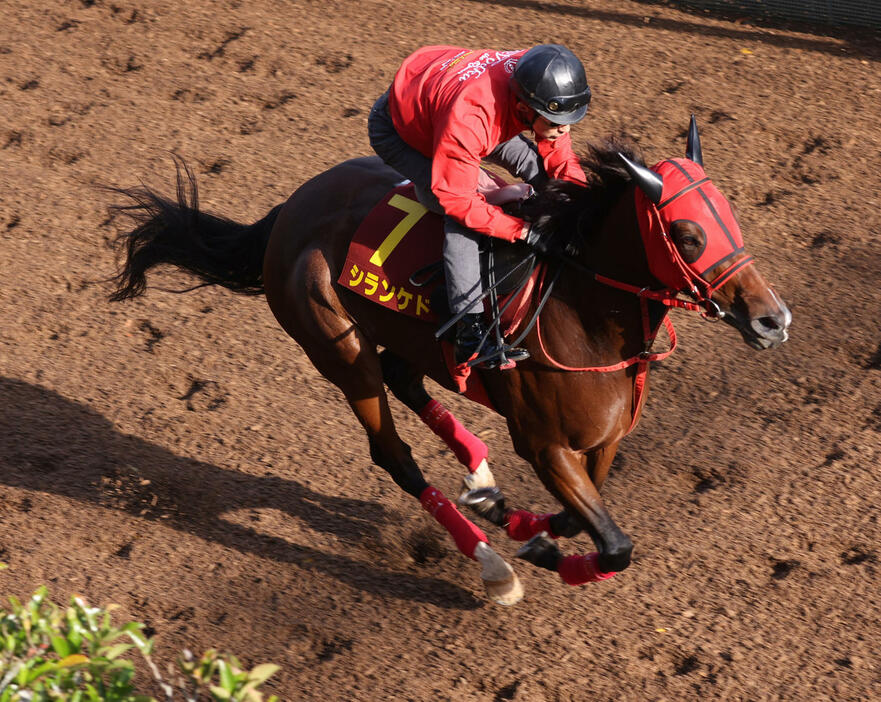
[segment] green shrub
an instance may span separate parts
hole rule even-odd
[[[230,702],[263,702],[264,696],[258,689],[279,667],[265,663],[247,671],[235,657],[209,650],[198,660],[185,650],[178,661],[178,672],[173,685],[163,679],[151,657],[153,640],[144,636],[142,623],[130,622],[118,627],[112,625],[110,612],[117,607],[112,604],[105,609],[89,606],[81,596],[72,596],[68,608],[62,608],[50,601],[45,587],[40,587],[25,605],[9,596],[10,609],[0,609],[0,702],[40,702],[54,700],[73,702],[156,702],[155,698],[135,691],[135,664],[124,656],[135,649],[140,653],[165,701],[173,701],[178,693],[186,702],[196,702],[200,699]],[[271,696],[265,702],[277,702],[277,697]]]

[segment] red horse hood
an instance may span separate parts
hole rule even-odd
[[[667,159],[650,168],[663,178],[663,190],[660,202],[656,207],[638,187],[635,192],[635,201],[640,228],[651,272],[664,286],[677,291],[692,291],[693,286],[689,278],[693,276],[709,283],[706,277],[711,270],[742,252],[744,248],[741,231],[728,202],[708,178],[701,166],[688,159]],[[704,231],[706,246],[694,262],[688,263],[683,260],[669,234],[674,223],[688,220]]]

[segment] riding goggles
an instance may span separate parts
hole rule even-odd
[[[591,98],[591,93],[590,88],[586,88],[583,92],[576,95],[553,97],[545,101],[536,96],[532,96],[533,100],[542,104],[545,109],[552,114],[558,114],[562,115],[570,113],[590,104]]]

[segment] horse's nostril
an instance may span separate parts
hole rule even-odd
[[[761,318],[757,320],[759,324],[763,327],[768,330],[773,331],[780,329],[782,325],[780,323],[775,317],[770,316],[766,316]]]

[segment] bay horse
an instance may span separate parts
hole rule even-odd
[[[487,594],[495,602],[512,605],[522,597],[522,587],[511,566],[494,551],[484,533],[424,477],[393,423],[385,386],[445,441],[468,470],[462,502],[527,544],[517,554],[529,562],[556,571],[569,585],[603,580],[629,566],[633,544],[608,513],[599,494],[620,441],[634,426],[645,399],[649,364],[670,352],[652,352],[652,344],[663,320],[675,347],[675,336],[665,312],[676,305],[735,326],[749,346],[763,350],[785,342],[792,314],[751,263],[730,205],[704,173],[698,131],[692,116],[685,158],[667,159],[648,169],[634,144],[618,138],[592,144],[584,164],[588,186],[553,181],[522,208],[526,219],[542,218],[567,249],[538,261],[547,274],[528,305],[533,321],[520,344],[532,357],[509,370],[477,370],[492,408],[506,420],[513,446],[563,508],[560,513],[539,515],[506,507],[487,463],[487,447],[457,421],[423,386],[426,375],[447,389],[457,389],[435,336],[436,325],[388,310],[338,284],[352,235],[371,210],[402,178],[373,156],[348,160],[312,178],[260,220],[248,226],[200,211],[194,175],[177,160],[177,199],[171,201],[144,187],[113,190],[132,199],[113,208],[131,216],[136,226],[117,239],[124,258],[110,299],[123,300],[145,292],[147,270],[166,263],[196,275],[203,285],[219,285],[243,294],[263,294],[281,327],[300,345],[318,371],[340,389],[368,436],[371,458],[446,529],[462,553],[480,563]],[[587,530],[598,551],[564,558],[552,538],[572,536]],[[521,258],[534,255],[522,244],[514,244]]]

